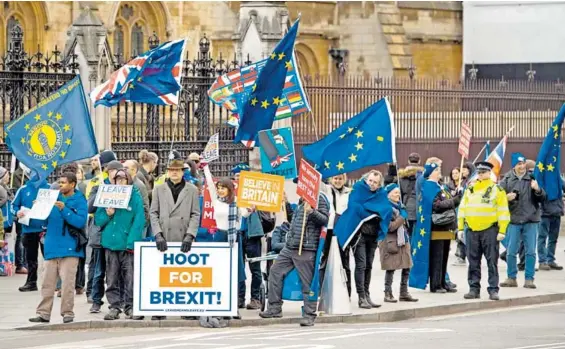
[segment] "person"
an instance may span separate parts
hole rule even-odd
[[[328,225],[328,229],[326,237],[322,256],[320,264],[320,287],[322,287],[332,240],[334,233],[334,225],[335,223],[347,208],[347,205],[351,189],[345,185],[347,181],[347,176],[344,174],[340,174],[329,179],[331,185],[324,185],[326,195],[330,201],[330,215]],[[349,297],[351,297],[351,281],[350,258],[350,247],[348,246],[344,249],[339,248],[341,263],[346,275],[347,280],[346,281]]]
[[[30,219],[28,224],[26,225],[21,222],[25,215],[25,209],[31,209],[35,200],[36,200],[39,189],[49,189],[49,184],[44,180],[40,180],[36,174],[26,184],[19,188],[15,195],[12,207],[12,214],[17,217],[22,229],[22,244],[24,246],[28,272],[26,282],[18,291],[22,292],[37,291],[38,249],[40,249],[43,256],[43,246],[41,242],[44,232],[45,220]]]
[[[113,320],[118,319],[122,310],[122,300],[120,286],[124,288],[123,291],[125,298],[123,310],[127,318],[139,319],[141,318],[133,315],[133,250],[135,241],[141,241],[145,225],[145,218],[142,197],[137,187],[133,186],[129,202],[127,208],[106,208],[100,207],[96,210],[94,223],[102,229],[101,238],[101,245],[105,249],[106,265],[106,297],[109,303],[109,313],[105,315],[104,320]],[[133,185],[132,176],[124,169],[119,169],[114,176],[115,185]],[[120,277],[123,282],[120,284]]]
[[[527,173],[526,164],[526,158],[520,153],[512,153],[512,170],[508,172],[500,183],[500,186],[506,191],[510,210],[510,223],[507,234],[507,279],[499,285],[502,287],[517,287],[517,257],[520,240],[524,241],[525,255],[525,279],[524,288],[535,289],[536,286],[534,282],[536,255],[536,246],[539,223],[541,219],[540,205],[546,200],[546,193],[539,185],[532,174]]]
[[[395,303],[398,301],[393,297],[392,286],[393,278],[395,270],[401,270],[401,277],[399,301],[404,302],[417,302],[418,300],[410,295],[408,291],[408,282],[410,271],[412,266],[411,249],[406,227],[407,212],[401,201],[401,190],[397,184],[392,183],[384,187],[388,194],[388,198],[393,208],[393,216],[389,226],[388,232],[379,231],[379,241],[378,245],[381,265],[381,269],[386,271],[385,276],[385,289],[384,302]]]
[[[8,170],[0,166],[0,206],[3,217],[3,222],[2,226],[5,233],[10,233],[12,230],[14,221],[12,211],[12,204],[14,200],[14,192],[9,188],[10,178],[10,174]],[[16,228],[15,255],[16,274],[27,274],[27,269],[25,266],[25,260],[23,252],[23,247],[21,243],[21,235]]]
[[[563,266],[557,264],[555,257],[556,247],[560,231],[561,218],[564,214],[563,199],[561,197],[554,200],[549,200],[546,198],[542,203],[541,209],[542,213],[537,244],[538,248],[538,252],[539,270],[563,270]],[[562,181],[562,190],[565,190],[565,185]]]
[[[148,190],[145,184],[141,181],[137,175],[139,171],[139,163],[135,160],[126,160],[123,165],[125,170],[127,170],[133,181],[133,186],[136,187],[141,195],[143,203],[145,219],[145,224],[146,228],[150,224],[149,211],[150,204],[149,199]],[[143,235],[145,238],[145,232]]]
[[[182,176],[183,174],[184,164],[182,160],[171,160],[168,165],[167,170],[167,178],[163,184],[154,186],[150,211],[151,228],[155,236],[156,245],[159,251],[163,252],[168,249],[167,242],[182,242],[181,249],[183,253],[189,252],[196,235],[200,220],[199,194],[197,189],[194,185],[183,180]],[[152,320],[160,320],[165,318],[165,316],[153,316]]]
[[[46,221],[47,227],[44,242],[44,264],[43,281],[41,291],[41,300],[36,310],[37,316],[29,319],[30,322],[39,323],[45,323],[50,322],[57,280],[60,276],[62,283],[61,313],[64,323],[74,322],[74,299],[76,275],[79,258],[84,258],[84,245],[80,242],[86,238],[83,231],[87,221],[87,201],[83,194],[76,189],[77,179],[75,174],[68,172],[62,174],[59,179],[60,193],[58,198]]]
[[[98,185],[103,182],[107,178],[108,172],[103,170],[110,162],[117,160],[116,154],[110,150],[103,150],[98,157],[102,170],[98,172],[97,176],[90,179],[87,185],[85,193],[86,198],[88,199],[92,190],[92,188]]]
[[[101,162],[99,158],[100,155],[96,155],[90,159],[91,171],[88,172],[84,178],[85,180],[89,180],[93,178],[98,176],[102,171],[101,167],[100,169],[100,164]]]
[[[157,167],[159,159],[157,155],[153,152],[149,152],[148,150],[144,149],[139,152],[138,159],[141,166],[138,171],[137,176],[145,185],[148,191],[149,200],[151,203],[152,197],[152,193],[154,186],[155,178],[152,173],[154,172]]]
[[[77,168],[76,172],[77,180],[78,182],[77,187],[81,192],[85,196],[88,180],[85,176],[84,170],[83,166],[79,163],[76,163]]]
[[[493,182],[491,175],[493,165],[488,162],[477,162],[476,167],[478,179],[475,183],[466,188],[458,212],[458,233],[460,240],[463,240],[463,232],[466,225],[468,228],[465,235],[467,255],[469,261],[468,274],[469,292],[464,295],[464,299],[480,299],[481,262],[483,255],[487,261],[488,273],[488,290],[490,300],[499,300],[499,275],[498,271],[499,241],[503,241],[510,219],[510,215],[505,191]]]
[[[285,246],[278,256],[270,271],[268,290],[268,309],[258,315],[263,318],[282,318],[282,298],[284,278],[294,267],[297,271],[302,285],[302,291],[304,303],[303,310],[303,317],[300,323],[301,326],[313,326],[316,318],[317,300],[310,297],[310,288],[314,274],[316,253],[318,248],[322,228],[328,224],[329,218],[329,203],[322,193],[318,198],[318,207],[314,210],[309,203],[303,201],[294,213],[289,232],[287,233]],[[299,252],[303,228],[304,226],[304,235],[301,255]]]
[[[424,171],[420,164],[421,158],[418,153],[410,153],[408,160],[408,165],[404,168],[398,170],[398,183],[401,193],[402,202],[406,209],[408,215],[407,220],[408,234],[411,238],[416,221],[416,209],[417,205],[416,196],[416,182],[418,175]]]

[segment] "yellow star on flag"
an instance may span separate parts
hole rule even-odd
[[[543,163],[539,162],[537,166],[540,172],[543,172],[544,168],[544,167]]]
[[[348,127],[348,133],[349,133],[353,132],[354,128],[350,127]]]
[[[51,111],[49,112],[47,113],[49,114],[47,114],[49,118],[51,118],[53,114],[53,112]]]
[[[418,209],[419,213],[422,213],[423,208],[422,208],[421,204]]]
[[[252,92],[255,92],[257,86],[255,83],[252,87]]]
[[[273,104],[278,106],[280,103],[281,102],[279,97],[277,96],[278,97],[274,97],[273,100]]]
[[[60,153],[60,157],[64,159],[66,155],[66,153],[67,152],[63,151]]]
[[[421,248],[423,244],[422,243],[421,241],[420,242],[419,240],[417,245],[419,250]]]
[[[270,105],[267,100],[265,100],[261,102],[261,107],[265,109],[268,109],[266,108]]]
[[[65,129],[63,130],[67,132],[70,131],[70,125],[66,124],[65,124],[63,129]]]
[[[381,136],[377,136],[377,141],[382,142],[384,141],[384,138]]]
[[[358,151],[362,149],[363,149],[363,143],[358,142],[355,146]]]
[[[424,216],[422,215],[420,218],[421,223],[423,223],[425,220]]]
[[[27,123],[24,127],[25,130],[29,130],[30,129],[30,125],[28,124]]]
[[[278,60],[280,61],[281,60],[285,57],[285,54],[284,53],[280,53],[278,56]]]
[[[417,251],[414,247],[412,255],[413,254],[415,256]]]
[[[421,228],[420,230],[420,234],[422,237],[425,236],[426,232],[425,229]]]
[[[556,139],[560,136],[559,135],[558,133],[554,133],[554,139]]]
[[[57,161],[52,161],[52,167],[55,168],[57,167]]]
[[[360,138],[363,137],[363,131],[359,130],[358,130],[355,135],[358,137],[356,138]]]
[[[551,163],[548,165],[547,166],[547,170],[551,172],[553,172],[555,168]]]
[[[55,117],[57,121],[61,120],[62,119],[62,115],[59,113],[57,113]]]
[[[25,144],[26,141],[24,137],[22,137],[20,141],[21,141],[22,144]]]
[[[351,154],[349,158],[351,162],[353,162],[357,161],[357,155],[353,154]]]
[[[554,132],[557,132],[559,128],[559,126],[557,125],[553,125],[552,128]]]
[[[44,164],[41,166],[43,170],[47,170],[48,168],[49,167],[45,164]]]
[[[277,55],[274,51],[270,56],[271,60],[275,59]]]
[[[324,164],[325,168],[329,169],[331,164],[329,163],[331,162],[325,161]]]
[[[36,114],[35,119],[37,121],[41,120],[41,118],[40,114]]]
[[[70,146],[72,144],[71,139],[66,139],[65,143]]]
[[[341,139],[345,138],[346,134],[343,134],[338,137]]]
[[[338,170],[342,171],[344,168],[344,162],[343,164],[340,160],[336,166]]]
[[[291,69],[292,68],[292,64],[291,61],[287,61],[285,64],[285,66],[287,69]]]
[[[255,106],[257,104],[258,100],[255,98],[253,98],[250,103],[251,103],[252,106]]]

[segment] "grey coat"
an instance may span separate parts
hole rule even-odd
[[[154,235],[162,233],[165,238],[168,242],[181,242],[187,232],[195,237],[200,223],[200,216],[199,193],[197,187],[190,183],[186,182],[185,186],[180,193],[176,203],[175,203],[170,189],[166,183],[157,186],[153,189],[150,213],[151,227]]]
[[[89,217],[87,228],[87,232],[89,243],[88,241],[88,245],[93,248],[102,248],[101,241],[101,231],[100,227],[95,225],[93,217]],[[98,189],[99,189],[99,185],[95,185],[91,190],[90,194],[88,198],[88,214],[94,214],[98,208],[94,204]]]
[[[507,193],[511,193],[515,191],[519,194],[516,200],[509,201],[510,219],[510,224],[515,224],[536,223],[541,221],[541,204],[545,201],[546,195],[544,190],[540,188],[540,192],[535,192],[531,187],[531,182],[534,178],[530,173],[526,173],[521,179],[515,174],[514,170],[510,170],[499,184]]]
[[[150,222],[149,210],[150,206],[148,192],[147,188],[143,182],[137,177],[133,177],[133,184],[139,191],[142,197],[143,204],[145,217],[145,226],[149,226]]]

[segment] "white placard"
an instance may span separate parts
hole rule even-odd
[[[123,185],[101,184],[98,189],[94,204],[95,207],[112,208],[128,208],[129,202],[131,197],[132,189],[132,185]]]
[[[190,253],[182,253],[180,249],[181,243],[169,243],[167,251],[163,252],[158,251],[154,242],[136,242],[134,254],[134,300],[133,311],[136,316],[237,316],[238,270],[238,244],[231,248],[228,243],[193,243]]]
[[[34,219],[43,220],[47,219],[51,212],[55,202],[57,201],[59,194],[59,190],[39,189],[38,193],[30,212],[26,215],[30,219]]]
[[[24,216],[19,218],[18,217],[18,222],[21,224],[28,226],[30,221],[29,212],[30,214],[31,209],[24,206],[20,206],[20,211],[24,213]]]
[[[215,133],[217,134],[212,135],[209,140],[203,152],[202,153],[203,162],[208,163],[212,161],[217,160],[219,157],[219,133]]]

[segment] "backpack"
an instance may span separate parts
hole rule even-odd
[[[76,252],[78,252],[86,246],[88,242],[88,238],[86,232],[86,228],[77,228],[69,224],[64,220],[63,219],[64,224],[63,225],[63,236],[65,233],[65,228],[69,233],[69,234],[77,240]],[[76,209],[71,208],[71,209],[74,213],[78,213]]]

